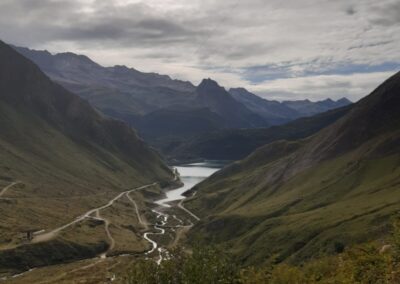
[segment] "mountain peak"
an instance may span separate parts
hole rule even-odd
[[[99,65],[88,57],[84,55],[74,53],[70,52],[65,52],[61,53],[58,53],[54,55],[55,58],[59,58],[65,60],[69,62],[76,62],[81,64],[83,63],[89,65],[95,66],[99,66]]]
[[[223,100],[227,99],[229,100],[233,100],[233,99],[227,91],[215,81],[209,78],[207,79],[203,79],[199,86],[196,88],[196,92],[198,96],[204,99],[207,98],[212,100],[217,98]]]
[[[337,103],[341,103],[352,104],[353,102],[347,98],[345,97],[340,98],[342,99],[337,100]]]
[[[230,92],[245,93],[250,93],[246,88],[242,87],[237,87],[239,88],[232,88],[228,91]]]
[[[203,79],[199,86],[198,87],[199,90],[206,89],[206,90],[213,89],[224,89],[224,88],[220,86],[217,82],[209,78],[207,79]]]
[[[232,128],[255,127],[261,127],[266,125],[264,119],[260,116],[252,112],[241,103],[235,100],[231,94],[226,91],[224,87],[220,86],[217,82],[209,78],[203,80],[197,88],[196,91],[197,96],[196,100],[199,105],[205,107],[218,114],[225,119]]]
[[[140,72],[134,68],[130,67],[128,67],[125,65],[116,65],[112,67],[111,68],[117,71],[125,71],[123,72],[131,71]]]
[[[135,76],[144,74],[134,68],[131,68],[124,65],[116,65],[112,67],[108,67],[107,69],[111,71],[116,73],[117,74],[121,74],[119,75],[125,74],[129,76],[131,75]]]
[[[16,50],[21,53],[26,52],[33,52],[33,50],[25,47],[16,46],[11,44],[9,46],[15,50]],[[37,52],[39,52],[49,56],[52,56],[52,52],[51,54],[48,50],[37,50]],[[4,42],[3,43],[4,45]]]

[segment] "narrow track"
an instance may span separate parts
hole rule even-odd
[[[151,184],[136,188],[120,193],[112,199],[106,204],[100,207],[92,209],[88,211],[74,220],[49,232],[40,233],[35,236],[32,242],[35,243],[48,241],[54,238],[62,231],[86,219],[92,219],[104,222],[106,234],[110,242],[110,246],[108,247],[107,251],[95,258],[93,263],[81,268],[75,269],[77,271],[87,269],[96,265],[106,259],[109,252],[114,248],[116,243],[111,233],[109,228],[111,224],[109,220],[101,216],[101,211],[112,206],[117,201],[125,196],[133,205],[139,222],[148,231],[151,225],[154,229],[160,232],[148,232],[144,233],[143,238],[147,240],[152,246],[152,248],[144,254],[149,255],[157,251],[159,256],[156,262],[160,264],[164,259],[169,257],[168,251],[164,248],[160,247],[156,241],[152,240],[149,236],[154,235],[164,235],[167,229],[175,228],[179,230],[173,243],[173,246],[176,246],[179,240],[185,232],[187,232],[194,225],[190,220],[187,226],[183,221],[175,215],[170,215],[153,209],[152,212],[156,214],[159,221],[154,224],[150,224],[145,221],[140,214],[138,206],[136,202],[130,195],[133,192],[157,185],[157,183],[153,183]],[[198,221],[201,219],[183,206],[183,199],[176,206],[181,209],[196,220]],[[3,188],[3,189],[0,193],[0,197],[7,192],[7,190],[21,182],[15,182]],[[176,226],[167,226],[168,220],[171,217],[180,223]],[[19,277],[28,273],[33,270],[31,270],[11,277]],[[3,277],[0,281],[9,279]],[[154,204],[158,205],[155,201]]]
[[[36,235],[32,241],[34,243],[48,241],[54,238],[58,235],[58,233],[73,225],[82,221],[87,218],[92,218],[91,215],[97,212],[112,206],[115,202],[127,194],[135,191],[144,189],[153,186],[154,186],[158,183],[154,183],[147,185],[143,186],[130,190],[121,193],[111,200],[106,204],[100,207],[96,208],[90,210],[84,214],[78,217],[73,221],[55,229],[49,232]]]
[[[11,188],[16,185],[22,183],[20,182],[16,181],[18,182],[14,182],[7,186],[2,189],[0,193],[0,198],[3,197],[4,194]]]

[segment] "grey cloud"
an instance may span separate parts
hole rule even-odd
[[[327,74],[356,72],[359,65],[375,67],[385,62],[396,62],[400,57],[398,46],[400,39],[400,2],[396,0],[339,0],[335,1],[295,0],[279,1],[249,0],[245,1],[235,0],[138,0],[134,1],[120,0],[0,0],[0,38],[14,44],[37,48],[49,49],[53,47],[60,51],[67,46],[71,51],[87,53],[101,63],[130,65],[140,70],[177,74],[179,78],[199,81],[202,76],[213,77],[233,86],[259,84],[281,78]],[[335,91],[334,85],[321,89],[321,94],[328,94],[328,90]],[[158,69],[149,70],[148,65]],[[294,97],[297,92],[290,92]],[[302,91],[297,96],[305,95]]]
[[[355,13],[357,12],[356,9],[352,6],[349,7],[345,10],[346,14],[351,15],[357,14]]]
[[[370,43],[362,44],[354,46],[351,46],[347,49],[350,50],[355,49],[359,49],[371,47],[375,47],[389,44],[393,42],[393,40],[386,40],[388,41],[383,41]]]
[[[385,26],[400,25],[400,1],[396,0],[395,0],[387,3],[387,4],[383,3],[375,5],[376,6],[371,7],[372,12],[372,16],[370,21],[374,24],[381,25]]]
[[[55,35],[56,38],[63,39],[87,41],[109,40],[113,40],[115,45],[121,44],[132,43],[138,45],[152,43],[156,42],[161,43],[175,42],[183,39],[191,34],[191,32],[176,24],[166,20],[154,19],[150,19],[139,21],[122,19],[114,20],[107,19],[92,23],[78,22],[77,26],[67,27],[62,27],[58,35]],[[119,40],[120,42],[115,42],[115,40]]]
[[[25,25],[21,27],[21,30],[29,27],[32,33],[38,35],[38,39],[46,41],[64,40],[75,41],[105,41],[102,43],[109,44],[111,40],[116,45],[131,43],[137,45],[148,45],[149,41],[163,43],[168,43],[180,41],[191,38],[199,34],[193,29],[189,29],[174,19],[159,17],[151,15],[151,8],[143,4],[131,4],[121,8],[110,3],[91,7],[95,10],[91,13],[83,12],[76,1],[55,1],[47,0],[43,1],[35,0],[32,1],[21,1],[15,7],[11,1],[1,2],[0,7],[2,11],[13,10],[15,14],[13,17],[22,18],[22,15],[27,15],[29,22]],[[15,33],[21,33],[17,27],[13,29]],[[11,20],[6,15],[3,20]]]

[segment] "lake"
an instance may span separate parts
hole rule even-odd
[[[189,190],[194,186],[213,174],[222,168],[222,167],[228,163],[224,161],[204,161],[206,162],[195,163],[176,166],[175,167],[178,171],[180,175],[181,180],[184,184],[184,186],[177,189],[166,192],[166,198],[156,201],[157,204],[167,207],[169,207],[168,203],[174,201],[181,200],[185,198],[182,194]]]

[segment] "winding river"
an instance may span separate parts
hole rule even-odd
[[[153,202],[161,207],[159,208],[170,208],[169,203],[176,201],[184,200],[186,198],[183,194],[194,186],[222,168],[225,163],[217,161],[206,161],[208,162],[195,163],[178,166],[175,167],[180,175],[180,179],[184,184],[182,187],[172,190],[166,192],[166,197],[157,201]],[[168,251],[160,246],[156,241],[151,238],[151,236],[158,235],[164,235],[166,231],[162,226],[166,225],[170,217],[175,218],[180,224],[176,227],[185,227],[184,222],[175,215],[170,216],[169,214],[154,209],[152,210],[157,216],[158,224],[153,227],[158,232],[148,232],[144,234],[144,238],[152,244],[152,249],[145,254],[148,255],[156,251],[157,251],[159,256],[156,264],[160,264],[165,257],[168,257]],[[199,220],[199,218],[191,212],[185,208],[180,202],[178,206],[188,214],[192,216],[194,219]],[[194,224],[192,222],[191,225],[186,225],[186,227],[190,227]]]

